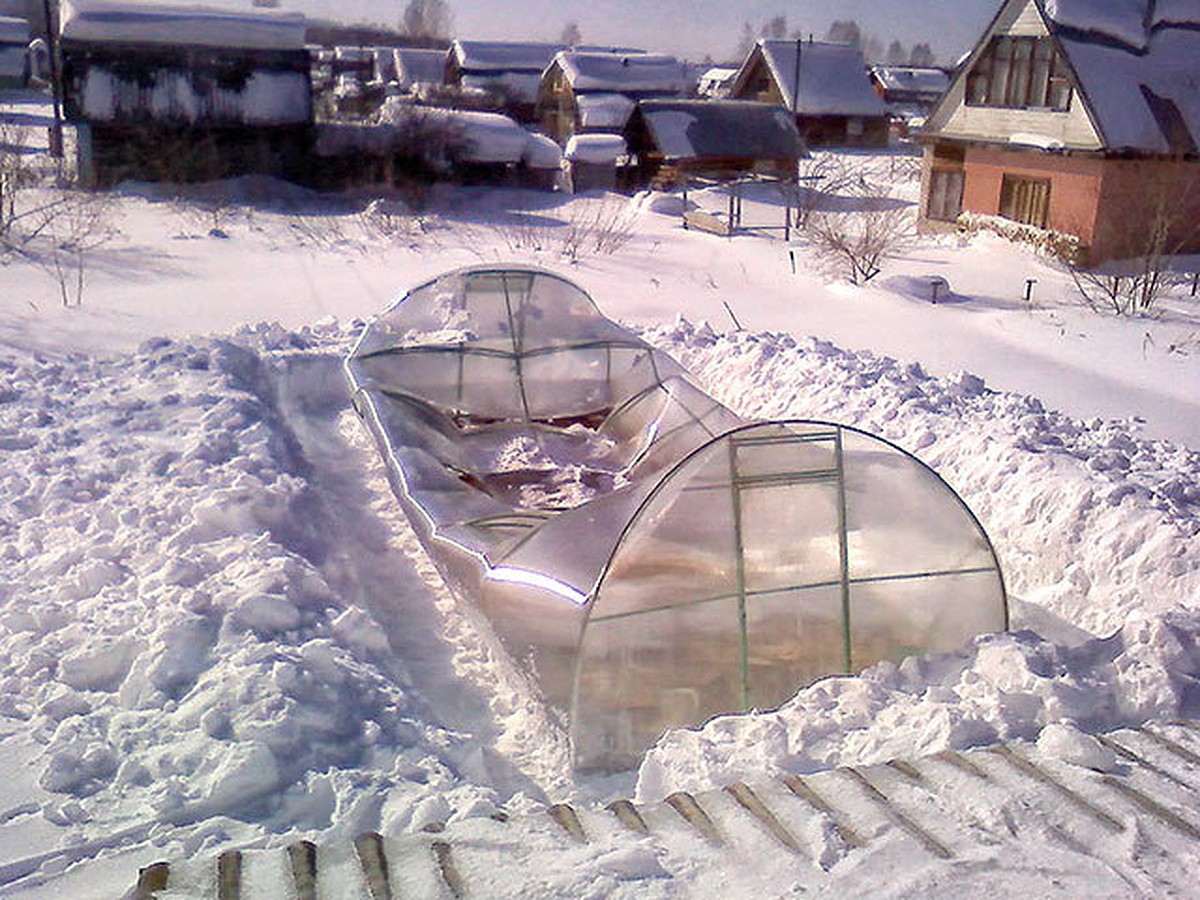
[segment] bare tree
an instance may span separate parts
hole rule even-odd
[[[741,34],[735,52],[737,59],[745,59],[749,54],[755,45],[755,36],[754,31],[749,21],[744,21]]]
[[[919,43],[914,45],[910,53],[909,64],[913,66],[929,67],[934,65],[936,58],[932,51],[931,46],[927,43]]]
[[[409,0],[402,15],[401,30],[408,37],[427,40],[448,38],[453,29],[453,15],[446,0]]]
[[[885,59],[886,63],[890,65],[902,65],[908,60],[908,54],[899,40],[893,40],[888,46]]]
[[[762,37],[770,39],[784,39],[787,35],[787,23],[785,15],[779,14],[765,21],[762,27],[761,32]]]
[[[857,47],[861,47],[863,43],[863,36],[860,28],[854,20],[836,20],[829,27],[826,38],[830,42],[851,44]]]
[[[579,46],[583,41],[582,33],[579,25],[576,20],[570,20],[565,25],[560,35],[559,43],[572,47]]]
[[[842,179],[841,188],[851,207],[847,211],[816,210],[808,216],[805,233],[819,255],[841,268],[854,284],[866,283],[877,275],[884,259],[897,253],[909,242],[914,230],[914,218],[911,205],[882,193],[862,175]]]

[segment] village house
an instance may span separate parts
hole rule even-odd
[[[556,54],[566,49],[563,44],[519,42],[454,40],[445,59],[444,83],[465,93],[472,92],[496,99],[493,106],[519,121],[528,123],[536,121],[536,107],[542,74]]]
[[[685,67],[672,56],[640,52],[565,51],[556,55],[543,74],[538,94],[538,119],[542,131],[564,145],[574,134],[601,133],[622,134],[638,101],[645,99],[679,97],[687,92],[689,84]]]
[[[952,226],[962,213],[997,217],[1072,236],[1082,243],[1078,256],[1088,262],[1146,255],[1156,234],[1167,252],[1200,252],[1200,159],[1200,9],[1194,3],[1136,0],[1121,5],[1085,0],[1007,0],[999,10],[928,119],[921,138],[925,145],[922,184],[921,223],[925,231]]]
[[[729,99],[762,101],[782,106],[794,113],[800,133],[807,146],[886,146],[889,138],[889,123],[883,101],[872,88],[861,52],[853,45],[795,40],[764,40],[759,40],[739,69],[728,92]]]
[[[869,74],[874,91],[884,102],[887,114],[900,128],[902,134],[907,135],[912,128],[922,126],[926,118],[949,86],[950,78],[947,72],[941,68],[891,65],[872,65]]]
[[[394,75],[397,88],[403,93],[420,93],[423,87],[441,84],[444,78],[447,54],[444,50],[404,47],[392,49]]]
[[[29,78],[29,61],[30,23],[22,17],[0,15],[0,89],[6,88],[23,87]]]
[[[796,178],[798,158],[805,152],[792,116],[777,105],[742,101],[680,99],[676,100],[648,100],[640,102],[632,115],[627,131],[630,152],[636,156],[639,184],[677,185],[690,177],[727,180],[751,174],[790,180]]]
[[[76,124],[79,171],[85,183],[108,184],[126,177],[173,180],[211,179],[250,172],[290,176],[305,164],[313,112],[308,53],[304,43],[304,18],[298,14],[273,11],[242,12],[103,0],[66,0],[61,9],[62,86],[65,115]]]

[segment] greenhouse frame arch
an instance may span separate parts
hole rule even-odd
[[[345,363],[354,403],[380,449],[394,491],[431,556],[458,596],[482,610],[513,657],[529,665],[546,696],[569,723],[577,768],[612,770],[630,767],[666,728],[700,724],[717,714],[778,706],[811,681],[916,653],[953,650],[980,633],[1008,628],[1004,582],[993,546],[975,515],[939,475],[895,444],[848,426],[808,419],[748,423],[691,383],[679,363],[604,316],[581,288],[546,270],[513,266],[459,269],[412,289],[366,328]]]

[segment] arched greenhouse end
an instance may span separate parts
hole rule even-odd
[[[778,706],[803,686],[829,674],[855,672],[880,660],[954,649],[978,634],[1007,628],[1006,593],[995,552],[979,522],[952,489],[926,465],[894,444],[851,427],[819,421],[746,422],[695,386],[678,363],[603,315],[582,289],[547,270],[509,266],[459,269],[410,290],[367,327],[344,364],[355,405],[380,449],[394,491],[433,560],[460,598],[481,608],[512,655],[535,671],[547,697],[569,724],[578,769],[626,769],[667,728],[699,724],[717,714]]]

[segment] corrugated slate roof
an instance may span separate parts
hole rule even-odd
[[[668,159],[745,158],[779,159],[803,156],[802,144],[793,116],[786,110],[774,104],[738,101],[690,100],[647,100],[639,103],[639,110],[658,149]]]

